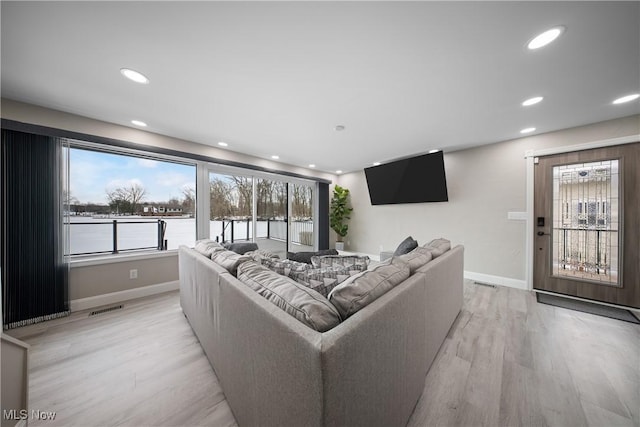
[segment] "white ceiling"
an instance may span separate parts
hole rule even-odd
[[[521,129],[532,126],[542,133],[640,113],[640,101],[615,106],[610,103],[619,96],[640,92],[640,2],[84,2],[2,2],[1,96],[127,126],[133,118],[147,122],[149,131],[211,145],[224,140],[231,150],[267,158],[278,153],[281,162],[302,166],[314,163],[322,171],[363,169],[375,161],[387,161],[440,148],[446,151],[517,138]],[[555,43],[536,51],[527,51],[526,42],[539,33],[555,25],[565,25],[567,30]],[[123,78],[118,70],[126,66],[148,75],[151,84],[141,86]],[[520,103],[535,94],[546,97],[542,103],[525,109]],[[345,125],[344,132],[334,131],[335,125]]]

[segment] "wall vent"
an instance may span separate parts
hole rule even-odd
[[[474,284],[488,287],[495,288],[496,288],[496,285],[474,281]]]
[[[89,313],[89,316],[92,316],[120,309],[124,308],[123,307],[123,305],[118,305],[110,307],[109,307],[93,311]]]

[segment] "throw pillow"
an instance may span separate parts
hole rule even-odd
[[[410,270],[408,264],[399,258],[395,257],[388,263],[383,263],[369,270],[353,276],[334,288],[329,295],[329,300],[336,308],[344,320],[368,305],[405,280],[410,276]]]
[[[328,249],[324,250],[320,250],[316,252],[287,252],[287,259],[299,262],[303,262],[311,265],[311,257],[315,256],[334,255],[338,255],[338,251],[334,249]]]
[[[417,247],[412,251],[406,254],[398,256],[398,258],[406,262],[409,266],[410,270],[410,274],[412,275],[420,268],[428,263],[432,258],[432,253],[429,249],[422,247]]]
[[[194,250],[207,257],[207,258],[211,258],[212,252],[221,251],[225,249],[218,243],[210,239],[202,239],[204,240],[199,240],[195,242]]]
[[[292,272],[302,272],[312,267],[309,264],[296,262],[291,260],[284,260],[272,258],[262,258],[260,261],[262,265],[275,272],[284,276],[290,276]]]
[[[304,271],[294,272],[290,273],[290,277],[297,282],[302,284],[318,292],[327,298],[333,288],[350,277],[350,272],[343,266],[331,266],[333,267],[317,268],[312,268]]]
[[[258,250],[258,245],[253,242],[237,242],[233,243],[227,242],[223,243],[223,247],[229,250],[237,253],[242,255],[246,253],[246,252]]]
[[[217,251],[212,254],[211,259],[215,262],[220,265],[224,268],[230,273],[234,276],[237,276],[237,270],[238,266],[245,262],[253,260],[250,256],[245,255],[241,255],[232,251],[226,250]]]
[[[338,325],[341,320],[340,315],[336,309],[327,299],[317,292],[289,278],[280,275],[255,262],[247,262],[238,267],[238,278],[245,284],[292,316],[313,329],[320,332],[324,332]]]
[[[442,255],[447,251],[451,249],[451,242],[448,240],[443,238],[439,238],[433,240],[427,244],[422,247],[426,248],[431,251],[433,258],[436,258]]]
[[[417,247],[418,247],[418,242],[415,240],[410,236],[409,236],[403,240],[395,250],[393,255],[396,256],[403,255],[410,252]]]
[[[312,265],[317,268],[321,268],[335,266],[342,266],[353,272],[363,271],[367,269],[370,260],[368,256],[363,256],[351,255],[347,256],[333,255],[327,255],[325,256],[313,256],[311,259]]]

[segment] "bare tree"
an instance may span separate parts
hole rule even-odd
[[[128,186],[115,188],[115,189],[106,191],[110,207],[118,213],[127,213],[134,214],[138,212],[139,205],[146,195],[146,189],[137,183],[133,183]]]

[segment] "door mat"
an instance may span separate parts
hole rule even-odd
[[[625,321],[637,324],[640,324],[640,321],[631,311],[614,307],[607,306],[589,302],[540,293],[536,293],[538,303],[540,303],[578,311]]]

